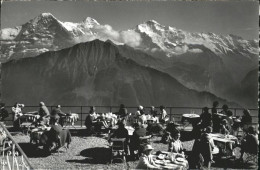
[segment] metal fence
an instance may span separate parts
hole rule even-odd
[[[202,108],[200,107],[166,107],[165,109],[168,114],[170,118],[170,120],[176,120],[174,121],[180,122],[182,115],[182,114],[189,113],[201,114],[202,112]],[[79,121],[74,125],[79,126],[84,126],[85,119],[89,112],[90,108],[90,106],[62,106],[62,111],[66,113],[77,113],[79,116]],[[95,106],[96,108],[96,112],[99,113],[105,113],[110,112],[114,113],[119,111],[119,106]],[[251,115],[253,119],[253,124],[258,124],[258,109],[249,109]],[[10,113],[8,118],[6,118],[5,124],[11,126],[13,121],[13,116],[11,112],[11,107],[13,106],[6,106],[6,108],[9,112]],[[243,108],[228,108],[233,112],[233,116],[242,116],[243,114]],[[24,113],[39,110],[39,106],[26,106],[22,109]],[[130,113],[134,113],[137,111],[137,107],[126,107],[129,114]],[[145,111],[145,113],[150,113],[150,107],[144,107]],[[47,106],[50,111],[56,106]],[[157,112],[159,112],[159,107],[156,107]],[[218,108],[219,111],[222,108]]]

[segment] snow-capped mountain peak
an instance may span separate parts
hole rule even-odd
[[[83,19],[83,24],[88,27],[92,27],[91,28],[95,25],[100,25],[94,18],[88,17],[84,20]]]

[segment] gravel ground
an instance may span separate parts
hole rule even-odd
[[[36,147],[32,144],[29,143],[30,137],[22,134],[18,134],[13,136],[14,138],[22,148],[28,157],[30,162],[35,169],[119,169],[117,170],[127,169],[127,165],[130,169],[134,169],[136,166],[138,161],[128,161],[126,165],[122,163],[117,163],[109,164],[109,158],[110,152],[107,140],[100,137],[96,137],[90,136],[91,137],[77,136],[73,136],[71,145],[67,152],[63,152],[59,154],[55,153],[51,155],[44,155],[41,147]],[[159,150],[166,151],[168,150],[168,144],[163,144],[159,142],[160,138],[158,137],[153,137],[151,141],[152,145],[155,149],[155,152]],[[184,148],[189,152],[192,148],[194,140],[184,142]],[[219,169],[221,168],[215,167],[211,169]],[[65,149],[62,150],[65,151]]]

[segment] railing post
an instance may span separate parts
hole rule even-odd
[[[172,121],[172,107],[170,107],[170,121]]]
[[[235,107],[234,112],[235,118],[237,116],[236,112],[236,108]]]
[[[82,106],[80,106],[81,110],[81,128],[83,125],[82,120],[83,122],[82,118],[83,120],[83,112],[82,114],[83,110]]]

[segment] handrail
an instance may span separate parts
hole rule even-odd
[[[194,107],[188,106],[190,107],[178,106],[167,106],[165,107],[170,118],[171,121],[174,117],[175,118],[179,119],[182,114],[185,113],[182,111],[186,110],[186,112],[190,112],[187,110],[195,111],[197,114],[202,112],[202,107]],[[88,113],[88,110],[85,109],[92,107],[87,105],[69,106],[67,105],[62,105],[62,108],[64,112],[69,112],[72,110],[77,110],[73,112],[76,113],[78,113],[80,118],[80,120],[79,118],[80,124],[78,124],[82,127],[84,125],[85,117]],[[104,112],[113,112],[117,111],[118,108],[119,110],[119,106],[99,106],[97,105],[95,106],[98,113],[99,109],[102,110],[102,114]],[[238,116],[244,108],[228,108],[233,111],[234,116]],[[137,109],[137,106],[126,106],[129,112],[134,113],[130,111],[132,111],[135,109]],[[33,106],[25,105],[24,110],[28,110],[30,108],[37,108],[40,107],[35,105]],[[10,116],[4,121],[9,122],[8,125],[10,125],[10,122],[14,120]],[[249,108],[249,110],[254,112],[259,110],[256,108]],[[55,107],[56,106],[48,105],[46,106],[51,109]],[[145,106],[143,107],[147,110],[149,110],[150,106]],[[258,117],[258,113],[257,115],[252,115],[252,118],[256,118]],[[6,108],[10,108],[13,106],[6,106]],[[158,107],[154,107],[157,109],[158,109]],[[216,109],[220,109],[222,108],[218,108]]]
[[[20,164],[20,166],[24,166],[27,169],[32,170],[33,168],[29,161],[29,160],[24,152],[19,145],[14,139],[10,133],[6,128],[4,124],[1,121],[0,123],[0,127],[3,129],[7,136],[12,142],[12,153],[6,154],[7,158],[8,156],[12,156],[13,157],[12,168],[10,168],[10,166],[9,165],[9,169],[13,169],[14,169],[14,165],[16,162],[16,166],[17,168],[15,169],[19,169],[19,165],[16,158],[17,156],[15,152],[15,148],[17,148],[21,154],[22,156],[22,164]],[[2,165],[0,165],[4,167],[3,160],[4,154],[3,152],[2,158],[0,157],[2,159],[1,161]],[[10,165],[10,162],[6,162],[9,164]],[[8,161],[9,161],[8,157],[7,160]],[[3,147],[5,147],[4,145]],[[23,167],[22,169],[24,169]]]

